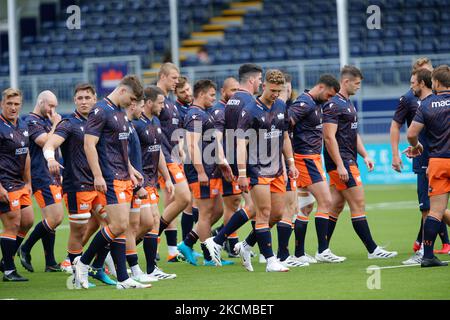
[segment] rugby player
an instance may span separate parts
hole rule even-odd
[[[48,139],[43,149],[49,171],[53,175],[59,174],[61,167],[60,163],[55,160],[55,150],[60,149],[64,160],[63,179],[62,185],[64,198],[69,214],[69,223],[70,229],[67,250],[71,268],[75,258],[82,255],[83,247],[89,238],[85,239],[89,220],[95,220],[91,213],[104,211],[105,204],[102,197],[94,188],[94,178],[88,164],[84,150],[84,135],[87,123],[87,118],[92,108],[97,101],[94,87],[90,84],[85,83],[76,86],[74,96],[75,111],[70,115],[58,123],[53,134]],[[103,269],[103,263],[109,251],[108,247],[104,247],[97,257],[93,267],[96,271],[93,277],[109,285],[117,284],[107,276]]]
[[[421,103],[407,132],[407,138],[410,145],[406,152],[408,156],[413,157],[420,155],[425,149],[418,139],[420,132],[425,128],[426,136],[429,147],[429,161],[427,170],[429,185],[430,209],[423,226],[424,234],[423,238],[424,254],[421,263],[422,267],[448,266],[448,264],[440,261],[433,253],[434,242],[441,226],[442,220],[450,225],[450,213],[446,211],[448,204],[450,189],[450,67],[447,65],[442,65],[433,70],[432,75],[432,88],[436,95],[431,95]]]
[[[428,180],[426,176],[426,171],[428,163],[428,145],[425,136],[425,131],[422,131],[419,137],[421,143],[424,147],[424,151],[420,156],[413,158],[413,170],[417,177],[417,192],[419,205],[419,209],[422,214],[419,231],[415,242],[413,246],[413,250],[420,253],[407,260],[416,263],[420,260],[423,254],[423,248],[421,248],[423,233],[423,223],[428,214],[430,205],[428,194]],[[400,156],[398,147],[400,139],[400,129],[405,123],[409,127],[415,115],[418,105],[418,96],[414,93],[414,89],[410,88],[408,92],[403,95],[400,99],[391,124],[390,133],[391,146],[393,158],[392,159],[392,168],[398,172],[401,172],[403,165]],[[436,253],[449,253],[450,247],[446,223],[442,223],[439,235],[442,242],[442,249]],[[413,64],[413,72],[420,69],[433,70],[431,61],[427,58],[420,58]]]
[[[357,163],[357,153],[362,157],[369,171],[373,170],[374,164],[364,147],[362,140],[357,131],[358,123],[357,111],[350,99],[360,88],[363,77],[359,69],[353,66],[346,65],[341,69],[340,90],[331,100],[324,104],[323,109],[324,137],[325,147],[324,152],[325,166],[330,178],[330,185],[332,200],[329,213],[334,219],[329,221],[327,238],[329,243],[338,218],[347,201],[350,209],[353,228],[367,249],[369,259],[383,259],[396,257],[397,252],[385,250],[376,244],[371,235],[369,226],[366,218],[364,192]]]
[[[111,244],[111,255],[116,265],[117,279],[116,289],[149,288],[150,284],[141,284],[128,276],[126,265],[126,240],[124,234],[129,224],[130,204],[132,199],[133,187],[137,187],[142,177],[130,163],[128,155],[128,146],[129,126],[125,111],[131,104],[143,99],[143,88],[138,78],[132,74],[123,78],[113,92],[95,105],[89,115],[85,131],[85,137],[84,148],[89,166],[94,176],[94,186],[102,195],[106,203],[105,209],[108,215],[109,223],[98,232],[87,249],[81,257],[76,257],[74,261],[75,269],[75,283],[76,287],[88,288],[88,278],[89,265],[96,253],[109,243]]]
[[[296,166],[300,173],[297,182],[298,187],[305,188],[312,193],[317,202],[317,211],[315,214],[315,223],[318,242],[318,250],[315,256],[316,261],[331,263],[338,263],[344,261],[345,257],[340,257],[333,254],[329,248],[327,236],[331,201],[331,195],[326,180],[326,176],[322,166],[321,154],[322,148],[322,104],[326,102],[339,91],[339,83],[332,75],[324,74],[319,79],[317,83],[312,89],[301,94],[289,108],[289,115],[291,124],[293,127],[293,140],[294,154]],[[300,247],[305,246],[302,243]],[[305,228],[306,233],[306,223]]]
[[[36,201],[41,209],[43,220],[37,224],[27,240],[21,246],[18,250],[21,262],[24,268],[30,272],[34,271],[31,261],[31,249],[38,240],[42,239],[45,257],[45,272],[56,272],[61,271],[60,265],[56,261],[54,256],[55,234],[56,229],[62,221],[64,212],[62,202],[62,197],[61,178],[59,172],[55,174],[50,173],[45,160],[42,148],[54,131],[61,118],[56,112],[58,102],[56,96],[50,91],[43,91],[38,95],[36,104],[33,111],[26,118],[29,133],[30,145],[32,188]],[[59,155],[56,151],[54,157],[57,162],[59,159]]]
[[[30,157],[28,151],[29,144],[28,129],[27,125],[23,120],[19,119],[23,98],[21,91],[9,88],[2,92],[0,123],[0,162],[2,169],[0,173],[0,217],[4,231],[0,235],[0,243],[2,255],[2,259],[0,263],[0,271],[4,272],[3,281],[19,282],[28,280],[20,275],[17,271],[14,262],[14,257],[17,250],[26,234],[33,224],[33,214],[31,194]]]

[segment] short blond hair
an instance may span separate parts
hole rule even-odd
[[[421,68],[423,68],[423,66],[429,64],[431,67],[432,65],[431,60],[429,58],[425,57],[420,57],[422,58],[417,59],[413,65],[413,71],[417,70]]]
[[[158,79],[161,79],[162,75],[167,75],[169,74],[171,70],[175,70],[179,73],[180,72],[178,67],[174,64],[170,62],[168,62],[163,64],[162,64],[158,73]]]
[[[23,95],[21,91],[17,89],[10,88],[6,88],[2,93],[2,100],[5,100],[14,97],[18,96],[19,97],[22,99],[23,97]]]
[[[285,78],[284,73],[279,70],[275,69],[271,69],[267,71],[265,75],[265,82],[280,85],[285,84]]]

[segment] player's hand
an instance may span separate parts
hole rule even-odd
[[[405,153],[408,158],[414,158],[420,156],[423,152],[423,147],[421,143],[419,141],[418,143],[415,147],[411,146],[410,146],[401,153]]]
[[[392,163],[392,167],[395,171],[400,172],[403,168],[403,164],[401,159],[398,155],[394,155],[393,158]]]
[[[49,114],[49,118],[52,124],[54,125],[60,122],[62,118],[61,115],[60,115],[53,109],[51,109]]]
[[[349,177],[347,169],[342,165],[337,167],[337,171],[340,179],[344,182],[347,182],[349,179]]]
[[[200,184],[200,186],[208,186],[209,184],[209,179],[205,172],[201,172],[203,173],[198,174],[198,181]]]
[[[1,186],[0,187],[0,202],[7,203],[9,203],[9,198],[7,190]]]
[[[227,164],[222,164],[218,166],[221,171],[222,175],[225,179],[228,182],[232,182],[234,178],[233,173],[231,167]]]
[[[368,168],[369,173],[370,172],[374,170],[374,161],[369,157],[365,157],[364,160],[365,163],[367,168]]]
[[[237,181],[238,181],[238,184],[241,191],[242,189],[242,192],[248,192],[249,188],[249,185],[247,177],[239,177]]]
[[[186,154],[182,148],[180,148],[179,151],[179,156],[182,163],[185,163],[186,161]]]
[[[299,172],[295,165],[290,165],[289,168],[289,177],[293,180],[297,180],[298,176],[299,176]]]
[[[300,211],[304,214],[302,215],[309,216],[312,211],[314,207],[314,203],[312,203],[308,205],[301,208],[300,207]]]
[[[32,189],[31,182],[29,182],[25,184],[25,186],[29,192],[31,196],[33,194]]]
[[[94,187],[96,191],[100,192],[105,194],[107,192],[107,188],[106,183],[103,177],[101,176],[97,176],[99,177],[94,177]]]
[[[165,182],[165,186],[166,190],[170,196],[169,199],[172,199],[174,197],[175,193],[175,188],[170,178],[166,181]]]
[[[136,192],[137,197],[140,199],[146,199],[148,197],[148,193],[146,189],[142,187]]]
[[[51,175],[58,176],[60,175],[60,168],[64,169],[64,168],[59,162],[54,159],[48,159],[47,164],[48,164],[48,168]]]

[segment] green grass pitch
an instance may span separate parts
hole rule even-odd
[[[398,266],[412,254],[412,245],[418,230],[420,216],[417,205],[415,185],[399,185],[397,186],[366,186],[366,192],[368,219],[374,239],[380,245],[387,245],[389,250],[399,251],[399,257],[387,260],[368,260],[366,250],[352,228],[349,211],[342,212],[330,246],[334,253],[347,257],[346,262],[339,264],[318,264],[303,268],[292,268],[290,272],[274,274],[265,272],[265,265],[258,263],[257,256],[253,260],[255,272],[246,272],[238,259],[234,259],[236,265],[223,267],[196,267],[183,263],[168,263],[164,261],[166,254],[166,247],[164,235],[161,240],[160,251],[162,260],[159,264],[165,271],[178,274],[176,279],[156,282],[151,289],[122,291],[93,280],[97,287],[87,290],[70,290],[65,286],[69,275],[65,273],[44,273],[44,263],[42,246],[39,242],[33,249],[32,254],[35,273],[29,273],[23,269],[17,256],[16,264],[20,273],[30,279],[27,283],[10,283],[0,282],[0,299],[153,299],[183,300],[234,299],[293,299],[297,300],[318,299],[450,299],[450,267],[423,269],[417,266],[404,268],[384,269],[380,271],[378,282],[372,279],[376,274],[367,272],[368,266]],[[57,260],[61,260],[65,257],[68,234],[69,233],[67,218],[57,233],[56,252]],[[306,251],[312,255],[316,250],[316,239],[313,219],[310,219],[307,236]],[[138,248],[141,267],[145,270],[145,261],[142,247]],[[239,233],[242,239],[251,228],[247,224]],[[36,209],[35,222],[40,220],[40,210]],[[276,250],[276,231],[273,230],[272,236]],[[449,255],[440,255],[440,260],[450,260]],[[368,289],[368,282],[380,288]],[[441,239],[437,238],[436,247],[441,248]],[[292,235],[290,248],[293,253],[294,244]],[[195,250],[200,251],[198,243]]]

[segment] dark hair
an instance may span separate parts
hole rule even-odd
[[[450,67],[447,65],[441,65],[432,71],[432,79],[438,80],[440,84],[445,87],[450,87]]]
[[[317,83],[318,84],[323,84],[328,87],[333,88],[337,93],[340,89],[340,85],[336,78],[333,75],[329,74],[324,74],[322,75],[321,75]]]
[[[363,77],[363,76],[361,72],[357,67],[350,65],[345,65],[341,70],[340,74],[341,78],[346,78],[344,77],[353,78],[360,78],[362,81]]]
[[[146,87],[144,90],[144,100],[146,103],[149,99],[150,100],[153,102],[155,102],[156,101],[158,96],[161,95],[165,96],[164,95],[164,92],[159,87],[152,85],[153,86]]]
[[[183,76],[180,76],[178,79],[178,83],[177,83],[175,91],[178,89],[182,89],[186,84],[187,82],[188,84],[188,80],[187,77]]]
[[[76,96],[77,92],[81,91],[85,91],[85,90],[89,91],[94,95],[96,95],[96,91],[94,86],[92,84],[86,83],[81,83],[76,86],[74,90],[74,96]]]
[[[262,67],[259,66],[255,64],[249,63],[248,63],[240,66],[238,73],[239,73],[239,82],[242,83],[246,82],[249,78],[250,77],[255,75],[256,74],[261,73],[263,72]]]
[[[420,84],[423,80],[427,88],[432,88],[432,84],[431,77],[432,73],[431,71],[427,69],[421,68],[422,69],[417,69],[412,72],[412,75],[415,75],[418,83]]]
[[[143,87],[137,75],[127,75],[121,80],[119,85],[124,86],[126,86],[130,88],[138,101],[143,99]]]
[[[215,83],[211,80],[207,79],[200,79],[202,80],[198,80],[194,85],[193,94],[194,94],[194,98],[197,98],[201,92],[206,92],[211,88],[217,89],[217,87]]]

